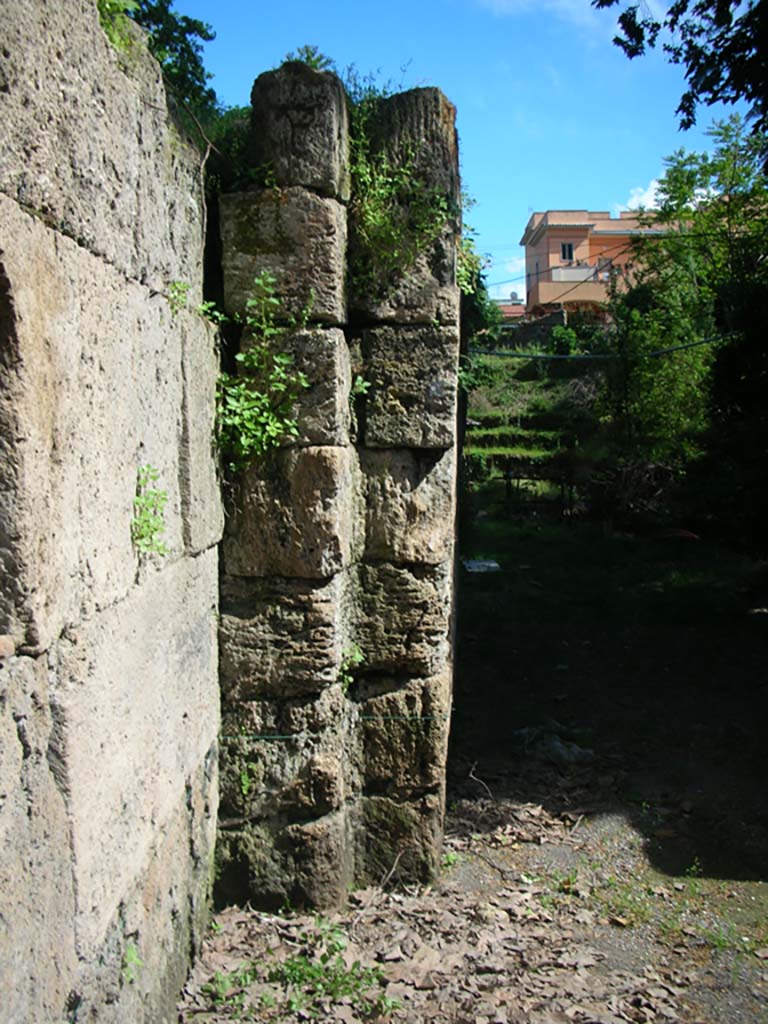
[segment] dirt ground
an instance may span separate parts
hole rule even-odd
[[[768,727],[768,613],[753,571],[702,547],[693,554],[651,547],[643,540],[528,531],[494,545],[481,531],[469,553],[499,558],[500,573],[462,574],[444,864],[440,881],[425,890],[399,886],[396,865],[387,888],[352,892],[347,910],[323,920],[297,915],[273,916],[233,907],[220,912],[179,1010],[182,1022],[231,1020],[422,1021],[481,1024],[606,1024],[680,1021],[686,1024],[768,1024],[768,789],[765,778]]]

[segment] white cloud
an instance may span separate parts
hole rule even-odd
[[[659,183],[658,179],[653,178],[647,186],[640,186],[632,188],[628,200],[623,204],[615,204],[613,210],[614,214],[617,215],[623,211],[639,209],[656,209],[659,205],[659,197],[658,195]]]
[[[611,37],[615,32],[615,20],[610,11],[599,11],[593,8],[588,0],[476,0],[479,5],[500,16],[527,14],[534,12],[538,14],[551,14],[587,32],[590,36]]]

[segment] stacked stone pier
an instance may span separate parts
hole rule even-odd
[[[268,184],[220,198],[225,305],[229,314],[243,312],[254,278],[266,270],[275,276],[283,316],[296,317],[309,305],[308,323],[283,335],[282,342],[309,380],[298,406],[298,435],[231,481],[223,553],[220,642],[222,707],[219,858],[223,893],[265,906],[332,906],[342,902],[350,886],[378,881],[393,870],[401,880],[427,880],[437,868],[442,833],[446,749],[450,716],[457,365],[459,338],[455,261],[459,183],[453,108],[437,89],[417,89],[381,102],[372,144],[394,161],[408,162],[424,188],[445,198],[446,223],[408,268],[381,286],[353,276],[348,253],[357,245],[349,153],[350,112],[343,86],[335,75],[291,62],[258,78],[252,93],[252,159]]]

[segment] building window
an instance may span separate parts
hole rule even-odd
[[[574,257],[573,250],[573,243],[567,242],[563,242],[561,245],[561,259],[564,261],[573,261]]]

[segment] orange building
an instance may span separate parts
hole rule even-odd
[[[579,210],[550,210],[532,214],[520,243],[525,246],[526,262],[527,311],[539,306],[564,306],[606,301],[611,269],[623,266],[632,258],[632,238],[640,234],[662,234],[660,230],[641,225],[636,211],[626,211],[614,218],[607,212]]]

